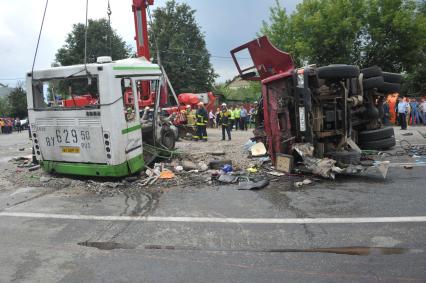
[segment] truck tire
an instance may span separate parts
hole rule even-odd
[[[348,164],[359,164],[360,162],[361,157],[361,153],[356,152],[356,151],[351,150],[349,151],[339,151],[329,152],[328,154],[330,157],[331,158],[335,160],[339,163]]]
[[[401,88],[401,85],[396,83],[392,83],[384,82],[382,86],[378,88],[378,92],[380,92],[384,94],[395,93],[399,93]]]
[[[377,66],[375,65],[370,67],[362,69],[361,70],[362,75],[363,73],[363,78],[366,79],[374,77],[378,77],[383,75],[382,70]]]
[[[337,64],[335,65],[331,65],[318,68],[318,77],[322,79],[338,79],[355,78],[359,76],[359,70],[358,66],[350,65]]]
[[[163,146],[165,146],[167,149],[171,150],[175,148],[176,139],[175,134],[172,129],[167,129],[162,132],[161,142]]]
[[[395,146],[396,142],[395,138],[394,136],[379,140],[368,141],[364,141],[359,143],[360,148],[366,150],[378,150],[387,149],[392,147]]]
[[[384,80],[382,76],[378,76],[376,77],[372,77],[367,79],[363,79],[363,89],[366,90],[372,89],[374,88],[378,88],[382,86],[384,82]]]
[[[390,83],[395,83],[400,84],[402,80],[402,75],[397,73],[383,72],[383,77],[385,82]]]
[[[359,132],[358,137],[358,141],[359,139],[360,143],[385,139],[394,136],[394,131],[393,127],[383,127],[383,128],[372,130],[363,131]]]

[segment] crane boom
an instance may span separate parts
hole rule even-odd
[[[132,8],[133,14],[134,12],[135,32],[136,32],[135,36],[137,51],[137,57],[145,57],[146,60],[150,61],[150,55],[148,38],[147,17],[146,11],[149,5],[153,5],[155,0],[133,0]]]

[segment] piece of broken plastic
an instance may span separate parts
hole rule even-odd
[[[307,157],[311,157],[313,156],[314,148],[310,143],[298,143],[293,145],[293,149],[303,158]]]
[[[225,183],[236,183],[238,180],[238,176],[230,175],[227,174],[223,174],[219,176],[218,181]]]
[[[250,140],[245,144],[244,144],[243,148],[244,152],[248,152],[251,151],[252,146],[256,145],[256,143],[257,142]]]
[[[233,171],[232,165],[228,164],[226,164],[220,169],[225,173],[229,173]]]
[[[175,177],[175,174],[173,172],[166,170],[165,170],[161,172],[159,178],[162,179],[171,179]]]
[[[248,168],[246,170],[250,173],[254,173],[258,172],[257,168],[253,167]]]
[[[269,180],[252,181],[250,179],[249,181],[239,182],[238,190],[259,190],[269,185]]]
[[[250,149],[252,156],[262,156],[266,155],[267,151],[265,146],[262,142],[258,142],[250,148]]]

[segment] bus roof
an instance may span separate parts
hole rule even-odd
[[[152,75],[154,76],[161,75],[161,70],[159,66],[148,61],[143,57],[131,58],[103,63],[95,63],[87,64],[88,73],[97,74],[102,70],[110,69],[114,75]],[[80,65],[75,65],[55,67],[47,68],[48,69],[35,70],[33,74],[33,79],[43,79],[60,78],[86,75],[86,68],[84,64],[78,64]],[[28,73],[28,77],[31,77],[30,73]]]

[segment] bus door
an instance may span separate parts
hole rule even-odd
[[[121,81],[123,100],[123,107],[124,115],[126,122],[126,128],[121,131],[125,137],[124,150],[126,155],[126,159],[131,172],[133,173],[140,170],[140,160],[138,160],[142,158],[142,141],[141,126],[139,114],[139,109],[137,93],[136,84],[135,80],[131,78],[122,78]]]

